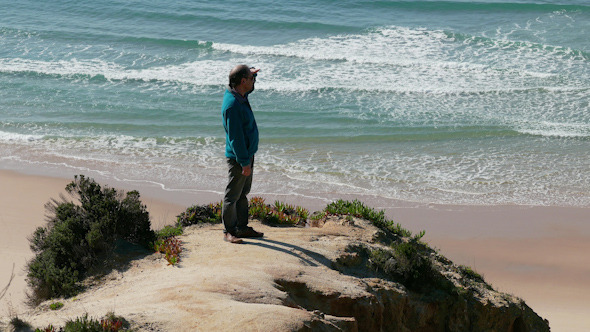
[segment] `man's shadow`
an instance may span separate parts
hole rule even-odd
[[[333,269],[332,261],[319,253],[292,244],[265,238],[252,238],[244,242],[244,244],[257,246],[285,253],[295,257],[303,261],[305,265],[316,267],[320,264],[332,269]]]

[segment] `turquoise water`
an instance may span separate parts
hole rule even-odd
[[[0,1],[3,12],[0,18],[0,167],[7,169],[33,168],[44,169],[59,168],[136,183],[152,183],[174,192],[222,192],[225,185],[224,141],[219,108],[230,68],[241,63],[261,68],[251,100],[261,135],[253,193],[326,197],[349,194],[422,202],[470,204],[530,204],[590,207],[590,4],[586,1],[251,1],[237,9],[235,2],[215,1],[102,1],[98,3],[18,1]]]

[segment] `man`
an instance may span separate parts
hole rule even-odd
[[[254,156],[258,148],[259,135],[255,119],[250,105],[248,101],[248,96],[254,89],[258,69],[250,68],[245,65],[239,65],[232,69],[229,75],[229,86],[225,92],[222,107],[223,123],[226,135],[226,144],[225,155],[229,170],[229,182],[225,191],[222,212],[222,219],[225,227],[224,234],[224,240],[231,243],[243,243],[241,238],[256,237],[262,237],[263,233],[258,232],[248,226],[248,202],[247,195],[251,189]]]

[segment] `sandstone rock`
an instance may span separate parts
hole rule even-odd
[[[332,218],[318,228],[271,227],[253,222],[254,227],[266,233],[263,239],[248,239],[241,246],[222,241],[222,225],[189,226],[181,238],[184,249],[178,266],[170,266],[157,254],[133,261],[124,268],[107,275],[84,293],[72,299],[61,300],[66,306],[57,312],[48,310],[45,303],[21,318],[37,327],[63,325],[65,321],[88,313],[92,317],[100,317],[111,311],[133,322],[135,330],[142,331],[549,331],[549,324],[517,297],[495,291],[476,274],[463,267],[457,266],[443,256],[426,246],[376,228],[371,223],[357,218]],[[407,262],[397,251],[409,249],[423,263]]]

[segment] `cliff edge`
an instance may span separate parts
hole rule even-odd
[[[521,300],[511,295],[495,291],[477,273],[466,267],[456,265],[415,238],[404,238],[373,226],[371,222],[359,218],[331,216],[319,227],[273,227],[251,221],[255,227],[266,234],[262,239],[248,239],[241,246],[222,241],[222,224],[188,226],[181,237],[183,249],[178,265],[170,266],[160,253],[150,254],[136,250],[127,250],[126,255],[134,257],[109,273],[89,281],[87,291],[73,298],[62,300],[64,307],[55,311],[48,308],[51,301],[42,304],[26,315],[19,317],[37,327],[64,325],[65,321],[87,314],[92,317],[102,317],[109,311],[126,318],[136,331],[549,331],[549,325]]]

